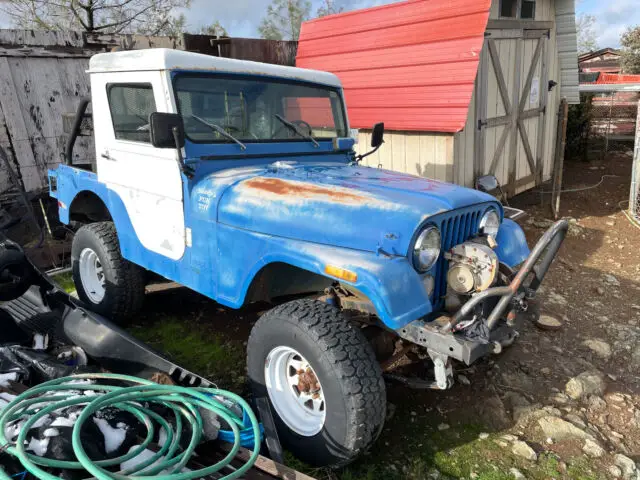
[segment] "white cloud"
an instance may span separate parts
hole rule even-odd
[[[606,2],[598,0],[586,0],[578,4],[578,12],[594,15],[596,19],[595,29],[598,37],[598,43],[600,47],[620,47],[620,37],[627,27],[640,24],[640,11],[637,0],[611,0]]]

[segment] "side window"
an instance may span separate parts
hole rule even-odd
[[[157,110],[151,84],[109,84],[107,88],[108,97],[115,135],[116,139],[150,143],[149,115]]]
[[[521,11],[521,15],[520,15],[522,19],[528,19],[535,20],[535,0],[522,0]]]
[[[535,20],[535,0],[500,0],[499,10],[500,10],[499,14],[501,18],[509,18],[531,20]]]

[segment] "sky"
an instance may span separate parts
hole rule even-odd
[[[190,9],[184,11],[190,31],[196,31],[201,27],[219,20],[231,36],[242,37],[259,37],[257,28],[271,0],[192,0],[192,5]],[[599,47],[619,47],[620,36],[628,25],[640,25],[640,0],[578,0],[577,12],[591,14],[596,17],[596,30]],[[387,3],[394,0],[336,0],[349,10]],[[0,29],[9,27],[9,21],[0,13]],[[313,0],[313,12],[315,12],[321,0]]]
[[[598,44],[601,48],[608,47],[620,47],[620,37],[625,30],[627,26],[631,26],[640,25],[640,0],[584,0],[578,2],[577,9],[578,13],[584,13],[593,15],[596,19],[596,24],[595,29],[597,36]]]

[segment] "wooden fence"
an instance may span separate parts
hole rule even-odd
[[[172,48],[192,51],[218,56],[286,65],[295,65],[296,42],[281,42],[253,39],[225,38],[203,35],[182,35],[178,37],[150,37],[135,35],[108,35],[71,32],[18,30],[0,30],[0,145],[7,153],[23,185],[28,192],[38,191],[47,187],[47,171],[62,161],[66,137],[63,132],[63,114],[74,113],[81,97],[91,94],[87,72],[89,58],[96,53],[120,49]],[[76,159],[94,158],[95,154],[91,137],[79,137],[74,153]],[[12,186],[4,165],[0,163],[0,194]]]

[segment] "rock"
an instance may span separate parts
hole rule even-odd
[[[618,393],[612,393],[606,396],[606,401],[608,402],[610,401],[614,403],[622,403],[626,402],[624,396]]]
[[[505,441],[510,442],[514,442],[518,440],[518,439],[515,435],[507,434],[503,434],[500,438]]]
[[[526,442],[518,440],[514,442],[512,447],[512,451],[515,455],[519,456],[528,460],[535,461],[537,460],[537,454]]]
[[[587,404],[588,410],[592,412],[596,412],[604,410],[607,406],[605,400],[600,397],[596,395],[592,395],[587,399]]]
[[[525,479],[525,477],[517,468],[513,467],[509,470],[509,471],[512,476],[516,479],[518,480],[523,479]]]
[[[605,451],[598,443],[590,439],[586,439],[584,445],[582,449],[585,454],[589,456],[594,458],[598,458],[604,455]]]
[[[549,397],[549,401],[552,403],[559,405],[566,405],[571,402],[571,400],[566,394],[562,393],[555,393]]]
[[[522,395],[518,393],[514,392],[508,392],[504,397],[505,404],[509,407],[512,413],[513,420],[517,422],[522,415],[528,411],[531,407],[531,403]]]
[[[508,445],[508,443],[502,440],[494,440],[494,444],[495,443],[499,446],[503,448],[506,448]]]
[[[596,292],[600,295],[604,295],[605,291],[604,290],[601,286],[599,286],[596,288]]]
[[[460,383],[467,386],[471,384],[470,380],[465,376],[460,374],[457,378]]]
[[[620,284],[619,280],[614,276],[609,274],[605,274],[604,276],[603,274],[603,280],[606,284],[618,287]]]
[[[614,465],[611,465],[607,470],[610,476],[614,478],[619,478],[622,474],[622,472],[620,468]]]
[[[554,441],[558,441],[578,439],[585,439],[589,438],[593,440],[592,436],[574,425],[560,418],[552,416],[549,416],[538,419],[538,424],[545,436],[552,438]]]
[[[479,434],[479,439],[483,440],[487,440],[485,439],[489,438],[489,434],[484,432]]]
[[[587,339],[581,344],[588,348],[592,351],[599,357],[607,361],[611,356],[612,352],[611,347],[608,343],[601,340],[595,339]]]
[[[581,417],[575,414],[569,414],[565,416],[565,419],[577,427],[584,430],[587,426]]]
[[[501,399],[497,395],[493,395],[486,400],[480,407],[480,412],[486,425],[496,430],[502,430],[511,426],[512,422]]]
[[[591,371],[589,372],[584,372],[568,381],[565,387],[565,391],[568,396],[575,400],[581,399],[588,395],[594,394],[597,395],[603,395],[606,388],[604,377],[599,371]]]
[[[540,371],[543,375],[548,376],[551,374],[551,369],[548,367],[542,367]]]
[[[620,454],[616,454],[614,457],[614,462],[616,466],[620,468],[623,478],[630,479],[635,473],[637,469],[635,462],[627,456]]]
[[[445,423],[442,423],[437,426],[438,430],[441,431],[447,430],[451,427],[449,425]]]

